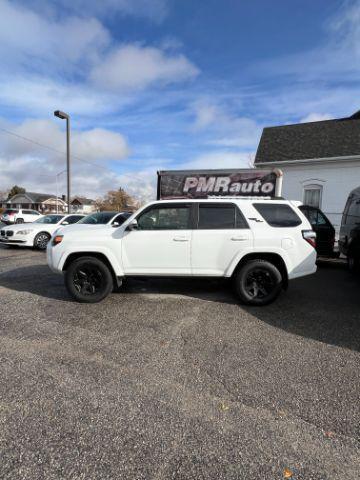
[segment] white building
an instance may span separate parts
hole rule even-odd
[[[73,213],[89,214],[94,212],[97,211],[96,205],[94,200],[82,197],[75,197],[71,202],[71,208]]]
[[[332,120],[264,128],[255,159],[255,167],[259,168],[278,167],[284,172],[283,187],[283,196],[288,199],[299,200],[306,204],[319,207],[328,217],[338,232],[341,224],[341,219],[347,198],[351,190],[360,185],[360,111],[350,117]]]

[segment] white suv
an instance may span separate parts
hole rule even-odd
[[[47,260],[50,267],[54,272],[65,274],[65,284],[70,294],[79,302],[97,302],[103,299],[116,287],[120,287],[124,278],[137,276],[190,277],[232,277],[237,295],[243,303],[254,305],[264,305],[273,301],[288,284],[288,280],[314,273],[316,268],[315,234],[306,218],[297,207],[285,200],[223,199],[157,201],[143,207],[119,227],[83,228],[78,224],[57,231],[48,245]]]
[[[1,221],[6,224],[11,224],[30,223],[42,217],[42,214],[41,214],[35,210],[27,209],[21,209],[9,208],[4,211],[0,218]]]

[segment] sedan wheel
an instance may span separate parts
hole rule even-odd
[[[51,238],[49,234],[45,232],[41,232],[35,237],[34,244],[35,247],[41,250],[45,250],[50,239]]]

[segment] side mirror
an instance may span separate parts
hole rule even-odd
[[[120,224],[117,222],[113,222],[112,225],[113,228],[115,228],[119,226]]]
[[[138,228],[138,223],[136,219],[133,219],[129,224],[126,229],[127,230],[131,231],[133,230],[137,230]]]
[[[69,222],[65,221],[64,222],[63,220],[62,225],[69,225]]]

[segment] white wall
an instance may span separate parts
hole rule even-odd
[[[310,164],[295,164],[289,165],[280,164],[276,165],[284,172],[283,185],[283,195],[286,199],[303,201],[304,184],[318,184],[323,186],[321,206],[320,207],[332,222],[338,233],[341,223],[341,219],[347,198],[351,190],[360,186],[360,160],[354,161],[339,160],[335,162],[320,161],[322,163]]]

